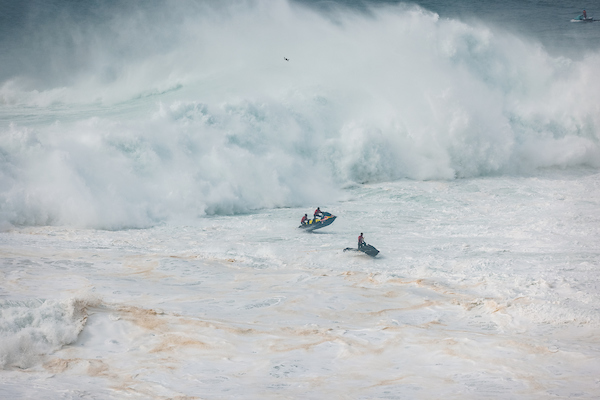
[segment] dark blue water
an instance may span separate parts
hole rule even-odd
[[[342,6],[359,9],[368,12],[369,7],[399,4],[416,4],[426,9],[439,14],[440,18],[458,19],[466,22],[481,23],[506,30],[539,42],[551,53],[577,58],[590,51],[598,51],[600,47],[600,23],[594,24],[571,23],[571,19],[581,14],[584,3],[573,0],[560,1],[548,0],[509,0],[503,1],[485,0],[481,1],[463,0],[421,0],[406,2],[386,0],[335,0],[297,0],[303,3],[326,10],[331,10],[337,7]],[[586,11],[589,17],[600,18],[600,4],[591,5]]]

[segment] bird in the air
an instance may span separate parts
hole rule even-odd
[[[284,58],[285,61],[289,61],[289,59],[285,57]]]

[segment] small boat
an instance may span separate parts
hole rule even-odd
[[[366,244],[358,248],[345,248],[344,251],[353,251],[362,252],[372,257],[375,257],[379,252],[374,246],[367,244]]]
[[[591,17],[584,17],[584,15],[582,14],[577,17],[572,19],[571,22],[594,22],[595,20]]]
[[[306,223],[300,225],[299,228],[307,230],[307,231],[311,231],[322,228],[329,225],[333,223],[337,216],[331,214],[327,212],[322,212],[322,218],[309,219]]]

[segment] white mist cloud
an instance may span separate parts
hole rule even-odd
[[[151,225],[171,218],[219,213],[239,213],[261,208],[300,205],[335,198],[338,188],[349,182],[368,182],[404,179],[446,179],[528,171],[540,167],[598,165],[599,83],[593,79],[600,58],[597,54],[579,62],[549,56],[541,46],[492,28],[445,19],[417,7],[403,5],[374,8],[368,14],[341,8],[324,14],[282,0],[215,3],[174,2],[150,6],[138,5],[119,15],[103,12],[104,19],[87,27],[72,21],[56,29],[73,40],[53,42],[59,56],[67,42],[81,58],[78,64],[63,71],[70,79],[54,79],[37,88],[25,77],[15,77],[0,85],[0,100],[12,109],[8,119],[18,121],[0,135],[2,162],[0,209],[3,221],[15,224],[61,224],[113,228]],[[36,114],[34,124],[23,115]]]

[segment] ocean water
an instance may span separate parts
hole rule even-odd
[[[582,8],[577,2],[525,1],[489,2],[295,1],[43,1],[3,2],[0,20],[0,398],[79,399],[277,399],[600,398],[600,90],[600,23],[571,23]],[[318,206],[338,217],[331,226],[309,233],[298,229],[300,218]],[[375,258],[342,249],[355,246],[360,231],[381,253]],[[587,8],[588,16],[600,18],[600,10]]]

